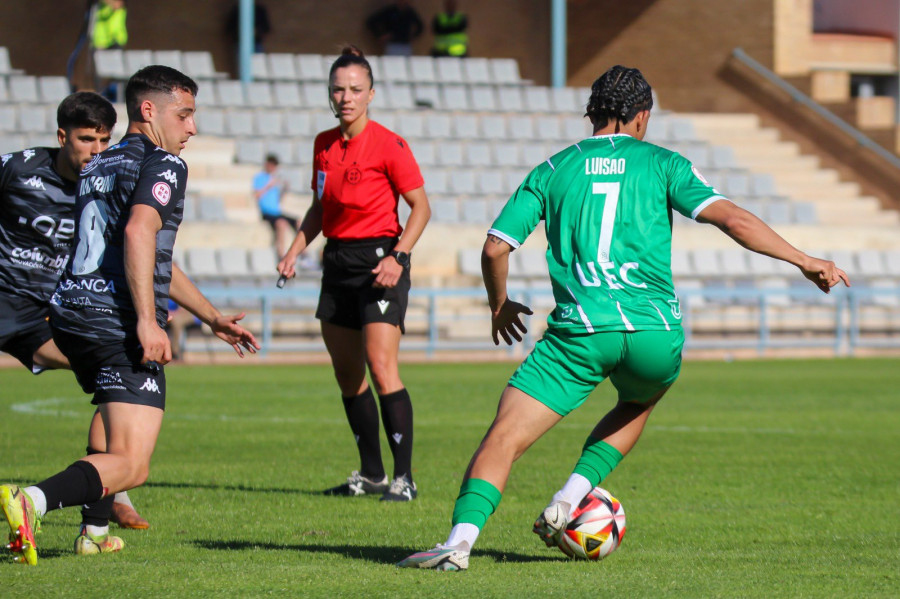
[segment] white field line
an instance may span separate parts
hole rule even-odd
[[[789,428],[721,427],[675,425],[673,426],[647,424],[647,430],[669,433],[705,434],[766,435],[807,435],[864,434],[860,431],[842,430],[800,430]],[[280,416],[266,417],[179,413],[167,413],[166,419],[203,422],[217,422],[287,424],[303,424],[346,425],[346,421],[342,419],[291,417]],[[48,417],[67,418],[85,418],[87,412],[64,408],[73,405],[83,406],[88,403],[86,397],[76,398],[51,397],[49,398],[13,404],[9,407],[15,413]],[[557,424],[554,428],[589,432],[590,425],[564,421]],[[415,422],[416,427],[445,427],[446,423],[434,418],[418,418]],[[486,431],[490,421],[481,419],[462,425],[456,424],[453,426],[476,427]]]

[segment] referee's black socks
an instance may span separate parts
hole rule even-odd
[[[370,387],[367,387],[365,391],[355,396],[342,396],[345,412],[352,431],[356,440],[361,462],[360,473],[367,478],[376,481],[383,479],[385,474],[381,454],[379,435],[378,412],[374,395]]]
[[[394,478],[406,475],[412,482],[411,461],[413,441],[413,411],[410,397],[407,389],[403,388],[394,392],[380,395],[379,399],[381,408],[382,419],[388,438],[394,461]]]

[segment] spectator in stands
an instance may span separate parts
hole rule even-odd
[[[92,50],[103,50],[124,48],[128,40],[128,35],[126,23],[127,12],[124,0],[100,0],[94,8],[91,15],[90,34]],[[102,91],[102,95],[114,103],[117,99],[118,84],[98,79],[95,74],[95,88]]]
[[[384,45],[383,54],[390,55],[408,56],[412,55],[412,42],[422,34],[423,24],[418,14],[407,0],[398,0],[373,13],[366,21],[366,26]]]
[[[466,32],[468,24],[466,15],[458,10],[457,0],[445,0],[444,5],[444,10],[435,16],[432,23],[432,28],[435,38],[431,54],[435,57],[443,56],[464,57],[468,55],[468,36]]]
[[[253,38],[254,44],[253,49],[254,53],[261,53],[265,52],[264,45],[264,38],[271,32],[271,26],[268,12],[265,6],[258,2],[254,2],[254,25]],[[239,31],[240,16],[239,15],[239,5],[236,3],[229,13],[226,26],[228,33],[237,49],[240,38]]]
[[[111,49],[124,48],[128,40],[128,35],[126,23],[127,11],[125,5],[125,0],[100,0],[96,7],[92,16],[91,42],[94,49]]]
[[[262,217],[272,228],[275,239],[275,245],[279,256],[283,256],[291,237],[295,234],[297,226],[297,219],[282,213],[281,200],[288,187],[287,183],[279,174],[279,158],[273,154],[268,154],[265,160],[262,171],[255,176],[252,182],[254,197],[258,204]]]
[[[465,473],[453,513],[451,532],[446,542],[431,550],[410,555],[399,566],[454,571],[467,570],[470,552],[486,522],[500,502],[513,462],[566,415],[580,406],[607,377],[618,392],[618,402],[591,431],[569,479],[535,520],[533,530],[546,545],[555,547],[579,503],[631,452],[655,406],[679,376],[683,341],[682,315],[671,275],[672,211],[715,226],[747,249],[793,264],[805,278],[826,294],[838,283],[850,284],[846,274],[831,261],[816,259],[793,247],[758,218],[726,199],[704,179],[699,170],[681,155],[643,141],[653,104],[651,88],[639,70],[615,65],[595,81],[585,111],[593,126],[593,136],[570,145],[533,169],[502,210],[487,234],[482,255],[482,269],[491,311],[493,340],[511,345],[527,331],[520,317],[533,312],[508,296],[509,257],[539,224],[546,231],[549,271],[557,307],[549,316],[546,333],[510,379],[501,396],[496,416]]]
[[[326,238],[321,291],[316,317],[320,319],[324,341],[330,355],[350,426],[356,440],[362,466],[344,483],[325,492],[330,495],[354,496],[377,493],[386,501],[410,501],[418,495],[411,471],[413,416],[411,399],[399,376],[398,356],[410,286],[410,253],[431,216],[421,172],[406,140],[368,118],[368,106],[374,96],[372,70],[360,50],[350,45],[332,65],[329,77],[331,107],[341,124],[318,135],[315,140],[312,178],[313,202],[290,249],[277,267],[282,276],[293,277],[297,256],[321,231]],[[381,412],[394,462],[393,481],[388,482],[380,452],[378,409],[365,375],[367,365],[378,394]],[[401,194],[411,209],[404,231],[398,220],[398,201]]]

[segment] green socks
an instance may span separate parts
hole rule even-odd
[[[601,440],[593,437],[588,437],[583,449],[582,455],[576,464],[573,473],[582,475],[591,483],[592,487],[597,486],[601,480],[605,479],[624,457],[616,448]]]
[[[470,478],[461,485],[460,492],[455,505],[452,520],[454,526],[461,523],[470,523],[482,529],[490,515],[495,511],[500,502],[502,494],[498,489],[486,480]]]

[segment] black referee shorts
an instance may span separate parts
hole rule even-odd
[[[0,350],[12,355],[24,365],[34,372],[33,354],[42,346],[53,337],[47,318],[49,313],[49,307],[31,299],[24,297],[0,292]]]
[[[405,333],[404,321],[407,308],[410,285],[409,268],[404,270],[396,286],[392,288],[374,288],[373,284],[376,277],[372,271],[384,257],[388,256],[397,242],[397,238],[375,238],[349,241],[328,240],[323,251],[323,272],[321,290],[316,317],[324,322],[360,331],[365,324],[380,322],[396,325]]]
[[[101,342],[53,329],[53,338],[58,347],[67,357],[77,380],[85,393],[93,394],[92,404],[99,404],[116,402],[150,406],[165,410],[166,388],[164,367],[154,362],[140,364],[144,352],[136,341]]]

